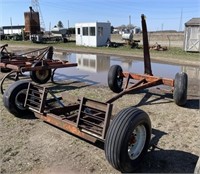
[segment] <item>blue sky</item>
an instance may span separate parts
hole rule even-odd
[[[179,29],[184,30],[184,23],[194,17],[200,17],[200,0],[70,0],[39,0],[40,7],[45,24],[46,30],[48,30],[58,23],[58,21],[62,21],[64,27],[68,27],[68,20],[70,27],[74,27],[75,23],[84,22],[93,22],[97,21],[102,22],[110,21],[112,26],[116,27],[125,24],[125,25],[129,24],[129,16],[131,16],[131,24],[141,27],[141,14],[145,14],[147,18],[148,31],[163,30],[175,30],[179,31]],[[24,12],[29,11],[29,6],[31,6],[31,0],[0,0],[0,26],[10,25],[12,20],[12,25],[24,25]]]

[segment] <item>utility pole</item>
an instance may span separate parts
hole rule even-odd
[[[11,35],[13,35],[13,31],[12,22],[12,18],[10,17],[11,29]]]
[[[183,9],[181,9],[180,24],[179,25],[179,31],[182,31],[182,19],[183,13]]]
[[[129,15],[129,31],[131,28],[131,15]]]
[[[49,24],[49,35],[50,37],[51,29],[51,21]]]
[[[34,10],[35,11],[39,13],[40,24],[41,28],[45,31],[45,25],[42,14],[39,3],[39,0],[31,0],[32,7]]]

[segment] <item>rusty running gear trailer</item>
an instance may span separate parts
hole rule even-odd
[[[125,173],[134,172],[141,162],[149,147],[152,131],[150,118],[146,112],[134,107],[130,107],[123,109],[112,119],[112,112],[113,102],[127,93],[133,92],[150,87],[162,84],[171,86],[173,89],[176,102],[180,102],[185,103],[185,95],[187,91],[187,75],[182,78],[182,74],[179,74],[175,80],[155,77],[152,74],[150,65],[151,65],[148,49],[143,52],[148,57],[144,57],[145,67],[145,75],[140,75],[123,72],[121,67],[117,65],[111,67],[108,74],[108,85],[112,91],[120,93],[105,102],[96,101],[85,97],[75,100],[75,102],[66,104],[62,101],[62,97],[57,98],[50,89],[25,81],[18,81],[12,84],[4,93],[3,98],[4,106],[13,114],[19,117],[33,113],[38,118],[53,125],[91,142],[102,141],[104,144],[104,149],[106,158],[113,167],[118,170]],[[122,88],[123,78],[127,78],[124,89]],[[134,84],[130,83],[130,79],[139,80]],[[144,26],[145,22],[144,15],[142,15],[142,23]],[[143,26],[143,35],[147,34],[147,33]],[[63,97],[69,98],[71,97],[67,95]],[[148,38],[144,36],[144,40]]]
[[[187,97],[187,93],[188,77],[186,73],[182,72],[175,75],[175,79],[171,79],[153,76],[152,70],[151,67],[151,62],[149,50],[148,36],[146,23],[145,16],[143,15],[141,16],[142,20],[143,44],[144,64],[144,74],[139,74],[127,72],[123,72],[122,67],[118,65],[113,65],[110,69],[108,73],[108,85],[110,89],[114,92],[119,94],[113,98],[107,101],[107,102],[111,102],[119,98],[125,94],[136,92],[147,88],[154,87],[160,85],[164,85],[172,87],[170,92],[174,93],[173,94],[174,101],[177,105],[182,106],[186,105]],[[127,79],[125,84],[122,88],[123,85],[123,79]]]
[[[10,54],[5,47],[9,46],[7,44],[0,47],[2,48],[1,53],[1,60],[0,64],[1,72],[5,72],[7,73],[2,79],[0,84],[1,90],[2,95],[3,93],[3,84],[6,79],[11,77],[14,73],[15,74],[14,79],[15,81],[19,80],[19,75],[21,75],[25,72],[30,72],[30,78],[35,82],[41,84],[43,84],[47,82],[51,79],[53,82],[53,77],[56,70],[56,69],[61,68],[72,67],[77,66],[77,63],[71,63],[67,61],[61,60],[55,60],[51,57],[53,57],[53,48],[52,46],[40,49],[39,49],[18,55],[14,54],[15,53]],[[29,54],[33,54],[35,52],[40,52],[40,54],[36,56],[32,56],[28,57],[27,55]]]
[[[142,74],[144,75],[127,72],[123,72],[122,67],[118,65],[112,65],[108,73],[108,85],[111,90],[116,93],[118,93],[119,94],[107,101],[108,102],[112,102],[126,94],[137,92],[147,88],[154,87],[159,85],[163,85],[171,87],[171,90],[168,91],[164,90],[162,90],[173,94],[173,98],[175,103],[180,106],[184,106],[186,104],[187,100],[187,84],[188,79],[187,74],[183,72],[179,73],[176,74],[175,79],[163,78],[154,76],[147,74]],[[126,82],[124,84],[124,80],[125,78]]]
[[[71,133],[86,140],[94,143],[98,140],[104,142],[105,154],[106,158],[113,167],[122,172],[133,172],[138,166],[148,149],[151,136],[151,122],[149,116],[143,111],[134,107],[127,108],[120,111],[111,122],[112,108],[114,104],[110,103],[97,101],[84,97],[80,99],[77,99],[75,103],[64,104],[61,98],[57,98],[51,90],[23,80],[14,83],[4,92],[3,99],[4,105],[8,110],[11,113],[18,117],[22,117],[34,113],[35,117],[42,119],[42,120]],[[68,98],[67,94],[65,97]]]

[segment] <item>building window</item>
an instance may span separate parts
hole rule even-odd
[[[77,28],[77,34],[80,35],[80,28]]]
[[[95,36],[95,27],[90,27],[90,36]]]
[[[83,27],[83,36],[88,36],[88,27]]]
[[[98,36],[103,36],[103,27],[98,27]]]

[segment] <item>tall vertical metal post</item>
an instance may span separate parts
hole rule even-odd
[[[31,0],[31,2],[32,6],[36,13],[37,11],[39,13],[39,17],[41,30],[45,31],[45,22],[44,22],[42,14],[39,3],[39,0]]]
[[[11,29],[11,35],[13,35],[13,31],[12,22],[12,18],[10,17]]]
[[[142,21],[142,25],[143,41],[143,46],[144,62],[144,73],[152,76],[151,63],[149,49],[148,35],[147,30],[146,22],[144,14],[141,15]]]

